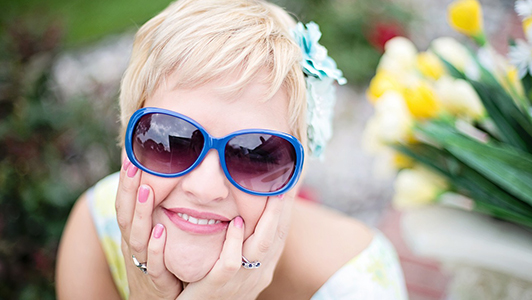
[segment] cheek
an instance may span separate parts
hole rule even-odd
[[[240,215],[244,219],[245,228],[244,239],[246,239],[254,232],[257,225],[263,213],[266,206],[267,200],[263,197],[257,197],[257,199],[244,199],[245,201],[237,201],[238,206]]]
[[[166,178],[160,177],[142,172],[141,183],[142,184],[150,186],[154,194],[154,207],[157,207],[175,188],[179,182],[180,178]]]
[[[267,200],[262,197],[258,197],[257,199],[245,199],[248,200],[244,203],[237,203],[239,204],[241,216],[243,217],[245,224],[245,240],[255,231],[256,227],[259,222],[264,222],[264,215],[266,208],[267,204],[271,197],[268,197]],[[286,215],[286,213],[290,214],[291,208],[297,195],[298,190],[294,188],[290,191],[284,195],[284,202],[282,210]],[[279,216],[271,216],[268,218],[277,222],[279,221]],[[279,224],[275,223],[276,224],[266,224],[261,226],[276,226]],[[280,199],[273,199],[270,201],[275,201]]]

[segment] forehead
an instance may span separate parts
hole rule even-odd
[[[185,115],[200,123],[211,134],[215,136],[223,136],[237,130],[254,128],[275,130],[290,133],[288,106],[288,96],[284,88],[279,89],[273,96],[268,98],[270,91],[270,85],[266,83],[264,74],[259,74],[239,91],[228,93],[226,89],[239,79],[232,75],[190,88],[176,87],[175,79],[170,75],[166,80],[145,103],[144,107],[158,107],[168,109]]]

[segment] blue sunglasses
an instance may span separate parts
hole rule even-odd
[[[199,123],[188,117],[178,113],[160,108],[147,107],[137,110],[130,118],[126,133],[125,142],[127,156],[133,164],[143,171],[160,177],[178,177],[186,174],[198,166],[211,149],[216,149],[219,155],[221,166],[228,180],[239,189],[252,195],[269,196],[279,195],[286,192],[296,184],[301,174],[304,157],[304,152],[301,144],[294,136],[281,132],[262,129],[249,129],[237,131],[221,138],[216,138],[210,135]]]

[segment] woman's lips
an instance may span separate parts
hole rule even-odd
[[[191,209],[183,208],[176,208],[168,209],[164,208],[163,210],[170,220],[180,229],[187,232],[197,234],[214,234],[226,229],[230,221],[228,218],[216,214],[204,212],[199,212]]]

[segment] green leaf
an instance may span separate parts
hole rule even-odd
[[[489,207],[498,207],[498,210],[505,210],[511,215],[517,215],[523,218],[532,220],[532,206],[518,199],[496,184],[491,181],[475,170],[463,163],[446,150],[437,148],[426,144],[417,144],[413,145],[396,145],[395,149],[409,156],[446,177],[451,187],[451,189],[470,198],[474,199],[476,203],[484,203]]]
[[[490,117],[499,131],[501,140],[517,148],[532,154],[532,123],[526,113],[522,112],[511,97],[499,85],[493,84],[489,84],[468,80],[477,92],[483,103]]]
[[[475,205],[474,210],[485,214],[488,214],[497,218],[527,226],[532,228],[532,219],[530,218],[524,217],[520,215],[493,205],[486,203],[480,202],[476,202]]]
[[[532,205],[532,155],[514,148],[499,146],[492,143],[488,144],[478,142],[460,133],[453,127],[451,127],[446,124],[435,121],[417,127],[421,131],[446,149],[463,162],[480,173],[507,190],[515,196]]]
[[[451,76],[460,79],[466,79],[466,77],[464,73],[456,68],[455,66],[448,61],[446,60],[440,55],[436,53],[436,54],[443,63],[447,70]]]
[[[527,71],[527,74],[521,79],[521,83],[522,82],[525,94],[525,96],[529,103],[530,105],[530,101],[532,98],[532,76]]]

